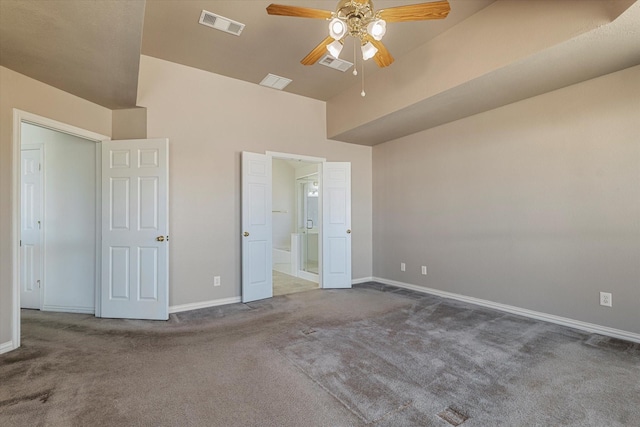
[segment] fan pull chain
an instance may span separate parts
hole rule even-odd
[[[354,38],[354,62],[353,75],[356,76],[357,76],[358,72],[357,71],[357,44]]]
[[[362,89],[361,96],[364,97],[366,96],[365,89],[365,80],[364,65],[365,61],[364,60],[361,62],[362,66]]]

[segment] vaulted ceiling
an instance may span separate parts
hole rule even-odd
[[[136,106],[139,55],[144,54],[257,84],[270,72],[294,80],[285,91],[327,102],[327,137],[360,144],[372,145],[640,63],[640,3],[632,0],[450,0],[451,11],[447,19],[389,24],[383,41],[397,61],[387,68],[379,69],[372,60],[364,64],[366,98],[361,98],[362,69],[357,77],[319,65],[303,66],[299,61],[327,35],[327,22],[322,20],[268,15],[265,10],[270,1],[206,0],[51,0],[1,0],[0,5],[0,65],[114,110]],[[203,9],[247,25],[239,37],[197,24]],[[281,0],[277,3],[332,10],[337,2],[332,0],[296,1]],[[374,6],[379,9],[419,2],[378,0]],[[353,44],[348,40],[340,58],[353,62]]]

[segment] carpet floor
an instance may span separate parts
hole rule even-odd
[[[347,290],[313,290],[246,304],[236,304],[175,314],[166,322],[102,319],[84,315],[23,310],[22,317],[22,348],[0,356],[0,426],[382,426],[640,426],[640,344],[622,341],[442,298],[369,282]]]

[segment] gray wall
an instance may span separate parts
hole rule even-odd
[[[273,196],[272,200],[273,212],[272,218],[273,234],[273,248],[290,248],[291,240],[291,233],[295,232],[296,197],[295,196],[295,169],[284,160],[274,158],[272,168]]]
[[[638,66],[373,147],[374,188],[374,276],[511,305],[633,332],[640,333],[640,86],[640,66]],[[613,308],[599,306],[599,291],[612,292]],[[428,266],[428,276],[420,275],[420,265]],[[400,272],[400,262],[406,262],[407,272]]]
[[[332,161],[352,162],[352,272],[354,279],[372,277],[372,148],[326,140],[325,102],[274,90],[143,55],[141,59],[138,104],[147,109],[147,134],[149,138],[168,137],[170,154],[169,178],[170,184],[170,306],[208,301],[239,296],[241,281],[241,151],[261,153],[270,151],[319,157]],[[213,276],[221,276],[221,286],[213,287]]]

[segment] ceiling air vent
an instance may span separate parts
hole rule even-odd
[[[288,84],[292,82],[292,80],[272,74],[268,74],[261,82],[260,85],[280,90],[284,89]]]
[[[326,54],[319,62],[320,64],[340,71],[345,72],[354,65],[347,61],[335,58],[329,54]]]
[[[240,23],[205,10],[202,10],[199,22],[201,24],[225,32],[238,36],[241,34],[245,26],[245,24]]]

